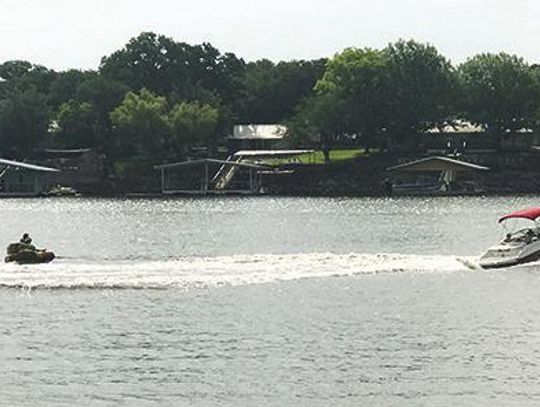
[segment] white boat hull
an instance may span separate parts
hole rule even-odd
[[[483,268],[487,269],[492,268],[502,268],[535,261],[540,259],[540,240],[537,240],[530,243],[524,243],[518,244],[501,242],[502,243],[489,249],[479,260],[479,265]]]

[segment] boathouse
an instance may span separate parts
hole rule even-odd
[[[414,195],[433,194],[452,194],[475,193],[481,192],[481,183],[476,174],[490,170],[487,167],[464,161],[442,156],[432,156],[390,167],[386,171],[392,175],[392,192],[399,194],[410,194]]]
[[[52,177],[61,171],[57,169],[23,162],[11,161],[13,160],[0,159],[0,196],[6,197],[27,196],[38,196],[46,193],[49,189],[54,181]]]
[[[61,171],[55,178],[55,182],[65,186],[70,186],[79,191],[88,192],[98,191],[104,176],[104,169],[105,163],[104,156],[89,148],[80,148],[78,149],[46,149],[36,152],[35,156],[39,158],[40,162],[48,167],[57,168]]]
[[[159,170],[161,174],[161,192],[168,195],[181,194],[197,195],[218,194],[255,194],[262,188],[262,180],[259,171],[268,169],[270,167],[237,161],[206,158],[154,166],[154,169]]]
[[[270,175],[290,174],[292,170],[280,170],[281,165],[289,163],[291,159],[300,155],[312,154],[314,150],[241,150],[223,160],[208,158],[158,165],[153,168],[161,172],[161,194],[189,194],[196,195],[219,194],[256,194],[264,192],[263,183],[263,176]]]

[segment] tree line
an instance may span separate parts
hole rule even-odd
[[[400,40],[383,49],[349,48],[329,59],[274,62],[267,60],[248,62],[231,53],[223,53],[209,44],[191,45],[154,33],[143,33],[128,42],[125,47],[103,58],[97,70],[70,70],[59,72],[25,61],[7,61],[0,65],[0,156],[19,159],[29,156],[35,149],[44,147],[65,148],[91,147],[103,155],[111,163],[132,158],[159,161],[189,156],[191,147],[203,146],[211,156],[224,141],[234,123],[280,123],[289,126],[291,146],[321,148],[327,156],[330,149],[343,138],[368,148],[388,148],[404,142],[417,143],[423,131],[463,119],[483,127],[488,135],[501,139],[520,129],[536,127],[540,117],[540,67],[529,64],[520,57],[504,53],[475,55],[456,67],[430,44]]]

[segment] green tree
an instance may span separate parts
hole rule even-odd
[[[102,116],[103,115],[107,114],[116,108],[123,100],[129,89],[128,87],[117,81],[110,79],[98,74],[95,75],[87,76],[83,82],[81,82],[77,90],[76,99],[80,102],[90,102],[94,104]]]
[[[10,93],[22,93],[30,90],[34,90],[41,94],[46,95],[49,93],[51,83],[55,80],[57,73],[40,65],[34,65],[26,61],[8,61],[0,65],[0,81],[2,84],[2,92],[4,97]]]
[[[324,105],[326,110],[335,110],[335,112],[319,112],[325,117],[336,123],[339,116],[340,131],[360,136],[363,143],[368,147],[372,144],[380,144],[379,137],[388,120],[387,109],[389,102],[388,69],[388,59],[385,53],[377,50],[348,48],[328,62],[325,74],[315,87],[317,97],[323,97],[327,100],[332,100],[335,104],[326,102]]]
[[[31,71],[34,67],[34,65],[27,61],[15,60],[7,61],[0,65],[0,78],[6,81],[11,81],[22,77]]]
[[[14,91],[5,98],[0,101],[0,148],[2,155],[19,159],[23,159],[35,149],[42,146],[46,143],[49,125],[49,111],[46,102],[45,96],[41,94],[33,88],[25,91]]]
[[[170,113],[170,122],[172,130],[171,147],[176,154],[181,154],[185,153],[185,147],[191,144],[203,144],[209,147],[211,153],[213,152],[218,141],[218,127],[220,119],[219,110],[209,105],[201,104],[197,102],[185,102],[175,106]]]
[[[124,83],[133,90],[137,91],[144,88],[162,95],[170,96],[174,99],[183,100],[194,100],[202,93],[210,93],[229,103],[237,99],[239,88],[238,84],[243,74],[245,62],[230,53],[222,54],[210,44],[192,45],[175,41],[170,38],[150,32],[146,32],[130,40],[124,48],[103,59],[99,71],[106,77]]]
[[[200,45],[189,46],[177,42],[177,46],[181,48],[177,62],[190,67],[187,73],[189,78],[188,85],[175,82],[174,92],[178,95],[182,95],[182,89],[184,90],[183,99],[192,100],[197,100],[198,93],[205,92],[210,93],[225,103],[233,104],[241,95],[241,79],[244,73],[246,64],[243,60],[238,58],[232,53],[221,54],[218,50],[208,43],[204,43]]]
[[[443,123],[455,114],[454,102],[457,94],[457,82],[455,71],[449,61],[436,50],[433,46],[412,41],[401,41],[388,45],[384,52],[388,55],[389,65],[389,77],[388,84],[390,90],[388,112],[389,116],[388,127],[392,134],[413,137],[419,133]]]
[[[346,133],[346,122],[342,119],[347,115],[348,107],[347,102],[339,97],[336,93],[321,93],[314,97],[307,99],[299,109],[298,113],[288,122],[289,132],[288,143],[295,147],[321,148],[326,164],[330,163],[330,153],[336,144]]]
[[[57,117],[58,130],[55,133],[55,142],[64,148],[96,147],[102,151],[104,140],[104,129],[100,126],[99,114],[95,106],[89,102],[80,102],[72,100],[61,105]]]
[[[48,103],[52,110],[56,110],[64,103],[71,101],[69,100],[77,99],[77,94],[82,83],[92,77],[96,77],[97,73],[92,71],[84,71],[72,69],[64,72],[59,72],[51,83],[47,95]]]
[[[234,105],[234,109],[240,121],[244,123],[279,123],[289,119],[294,115],[298,107],[302,102],[313,94],[313,88],[315,84],[322,76],[324,72],[325,60],[281,62],[277,64],[264,59],[247,64],[242,83],[242,95]]]
[[[219,97],[223,105],[233,107],[242,96],[242,81],[246,68],[246,64],[243,59],[237,57],[232,53],[226,53],[220,55],[216,60],[216,64],[210,69],[206,69],[211,75],[210,83],[205,83],[205,87],[209,89]]]
[[[122,157],[137,156],[147,158],[157,158],[164,155],[166,151],[166,144],[171,135],[168,117],[169,109],[167,99],[144,89],[139,93],[129,92],[119,106],[110,113],[112,123],[116,149],[115,154]]]
[[[538,107],[538,83],[535,79],[535,73],[522,58],[504,53],[498,54],[481,54],[469,59],[459,67],[459,77],[463,92],[463,115],[465,119],[482,126],[490,133],[495,135],[500,143],[505,134],[512,134],[517,130],[531,126]]]
[[[106,77],[122,82],[133,90],[138,91],[144,88],[162,94],[167,94],[170,90],[170,79],[169,74],[173,69],[176,47],[173,40],[164,36],[159,36],[150,32],[140,34],[137,38],[132,38],[123,49],[115,52],[111,55],[103,58],[100,67],[100,73]],[[185,80],[187,68],[180,67],[175,73],[180,80]]]
[[[110,114],[123,100],[128,90],[126,86],[114,80],[104,77],[96,72],[88,72],[73,71],[61,80],[53,83],[52,91],[49,97],[49,104],[54,104],[50,99],[56,95],[60,96],[55,100],[62,100],[71,95],[72,99],[62,104],[57,110],[55,115],[57,125],[54,132],[53,140],[56,145],[65,148],[71,148],[90,147],[102,154],[109,172],[113,174],[114,162],[117,156],[126,154],[119,149],[119,141],[113,133]]]

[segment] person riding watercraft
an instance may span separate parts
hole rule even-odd
[[[33,251],[37,251],[36,247],[33,245],[32,244],[32,240],[28,233],[24,233],[19,242],[20,248],[21,249]]]
[[[20,238],[20,243],[30,245],[32,243],[32,239],[30,237],[28,233],[24,233],[21,239]]]
[[[45,249],[38,249],[33,245],[31,244],[32,240],[28,234],[29,233],[24,233],[22,237],[18,243],[12,243],[7,246],[7,255],[5,258],[5,262],[16,262],[20,264],[41,263],[47,263],[53,260],[55,257],[54,253],[50,252]]]

